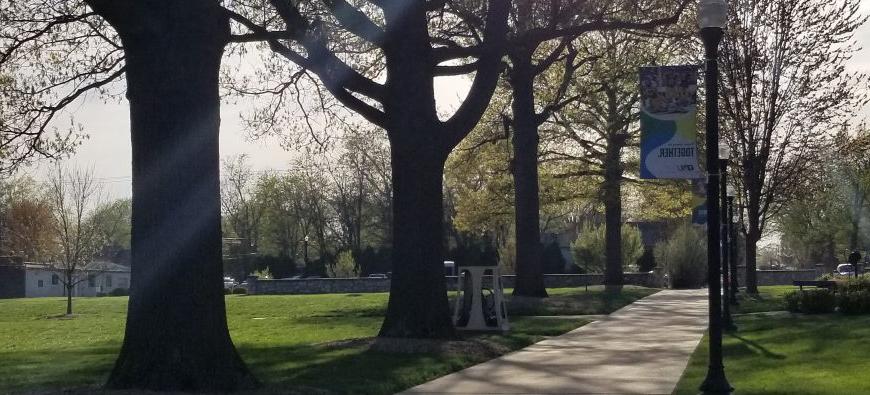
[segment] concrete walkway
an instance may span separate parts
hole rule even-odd
[[[563,335],[542,341],[526,348],[412,388],[402,393],[411,394],[670,394],[674,389],[694,350],[705,332],[707,324],[707,295],[705,290],[665,290],[640,300],[615,312],[604,319],[588,324]]]

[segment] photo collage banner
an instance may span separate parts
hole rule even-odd
[[[641,107],[640,119],[641,133],[641,157],[640,176],[644,179],[696,179],[702,176],[698,163],[696,119],[697,110],[698,66],[694,65],[641,67],[639,72]]]

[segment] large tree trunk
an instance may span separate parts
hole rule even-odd
[[[750,294],[758,294],[757,281],[757,243],[760,238],[760,232],[751,227],[746,236],[746,258],[745,256],[746,265],[745,269],[746,271],[745,282],[746,292]]]
[[[133,167],[131,290],[124,343],[106,386],[113,389],[144,389],[164,391],[230,391],[254,387],[257,383],[236,352],[227,328],[222,284],[218,133],[220,120],[219,113],[218,74],[223,48],[228,32],[228,23],[216,1],[165,1],[113,6],[107,18],[120,33],[125,48],[131,120]]]
[[[622,170],[619,153],[622,145],[618,142],[611,141],[608,146],[604,168],[605,177],[602,187],[603,200],[605,211],[605,274],[604,279],[605,287],[610,291],[620,291],[624,282],[623,273],[622,244],[621,228],[622,224],[621,187]]]
[[[392,152],[394,227],[392,259],[393,263],[391,287],[386,317],[379,334],[383,337],[424,338],[452,338],[456,335],[450,319],[443,262],[442,227],[443,223],[442,188],[443,165],[446,157],[426,147],[420,147],[414,150],[404,150],[394,145]]]
[[[548,297],[544,282],[541,258],[539,185],[538,172],[538,134],[534,104],[534,92],[533,87],[534,75],[531,62],[531,51],[518,48],[511,56],[512,69],[510,78],[513,98],[512,106],[514,131],[513,138],[513,148],[514,158],[512,166],[514,181],[515,203],[516,269],[516,281],[513,295],[531,297]]]
[[[757,281],[757,243],[760,239],[762,230],[761,227],[761,197],[763,185],[763,178],[756,165],[756,161],[754,156],[743,160],[744,173],[743,178],[746,191],[746,214],[747,218],[745,259],[746,267],[745,285],[747,293],[752,294],[758,294]],[[749,151],[754,153],[754,147]]]
[[[608,86],[605,92],[607,99],[607,112],[610,126],[607,135],[607,146],[603,163],[604,171],[604,181],[602,185],[602,195],[605,211],[605,270],[604,283],[607,291],[620,291],[624,283],[623,269],[622,236],[621,230],[622,219],[621,191],[623,171],[621,151],[626,142],[628,135],[618,128],[619,107],[617,101],[616,92]]]
[[[454,338],[455,332],[450,317],[443,261],[443,167],[451,147],[445,147],[443,136],[446,132],[438,119],[435,104],[432,68],[425,66],[425,61],[431,57],[424,2],[387,2],[388,6],[383,8],[388,29],[387,36],[403,38],[389,41],[384,48],[387,64],[385,112],[388,116],[387,131],[391,145],[391,156],[393,203],[393,237],[391,290],[385,319],[379,333],[381,337],[421,338]]]
[[[860,223],[862,215],[862,199],[859,186],[854,184],[850,186],[855,190],[853,193],[851,224],[849,243],[849,250],[852,251],[857,249],[860,229]]]

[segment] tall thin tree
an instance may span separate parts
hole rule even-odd
[[[73,312],[72,300],[76,285],[88,278],[85,270],[99,247],[99,232],[94,222],[89,220],[90,212],[101,198],[101,189],[94,178],[93,170],[67,169],[58,164],[51,178],[48,193],[53,219],[53,233],[58,245],[56,255],[53,260],[54,268],[60,275],[60,281],[64,287],[67,301],[66,314],[71,316]]]
[[[854,38],[855,30],[868,19],[859,12],[859,0],[737,0],[730,8],[727,36],[723,43],[720,67],[723,138],[727,140],[733,154],[730,179],[738,186],[738,202],[746,244],[746,286],[749,293],[757,293],[756,263],[757,245],[769,224],[789,201],[801,192],[802,179],[821,158],[819,154],[831,136],[830,132],[851,111],[865,101],[866,95],[859,90],[867,76],[845,72],[845,66],[856,50]]]

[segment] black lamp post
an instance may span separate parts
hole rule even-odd
[[[735,306],[739,304],[737,299],[738,287],[736,257],[737,249],[736,228],[734,218],[734,205],[735,193],[734,189],[729,187],[727,190],[727,211],[729,242],[729,248],[730,284],[730,289],[729,296],[730,304]]]
[[[737,328],[733,321],[730,309],[730,302],[729,300],[731,279],[729,271],[730,253],[730,246],[731,242],[729,229],[730,221],[728,214],[727,192],[730,192],[727,182],[727,168],[730,155],[730,151],[727,144],[721,143],[719,145],[720,198],[721,252],[721,268],[722,288],[723,329],[734,332]]]
[[[722,359],[722,325],[720,269],[719,189],[718,126],[718,46],[723,34],[723,29],[727,20],[727,5],[725,0],[700,0],[698,13],[700,33],[705,49],[706,125],[706,163],[708,176],[706,201],[707,207],[708,264],[709,318],[709,362],[707,376],[699,389],[705,393],[730,393],[733,389],[726,378]]]
[[[309,240],[310,240],[308,235],[305,235],[303,239],[303,254],[304,270],[307,272],[309,268],[308,265],[308,258],[309,260],[308,253],[308,248]]]

